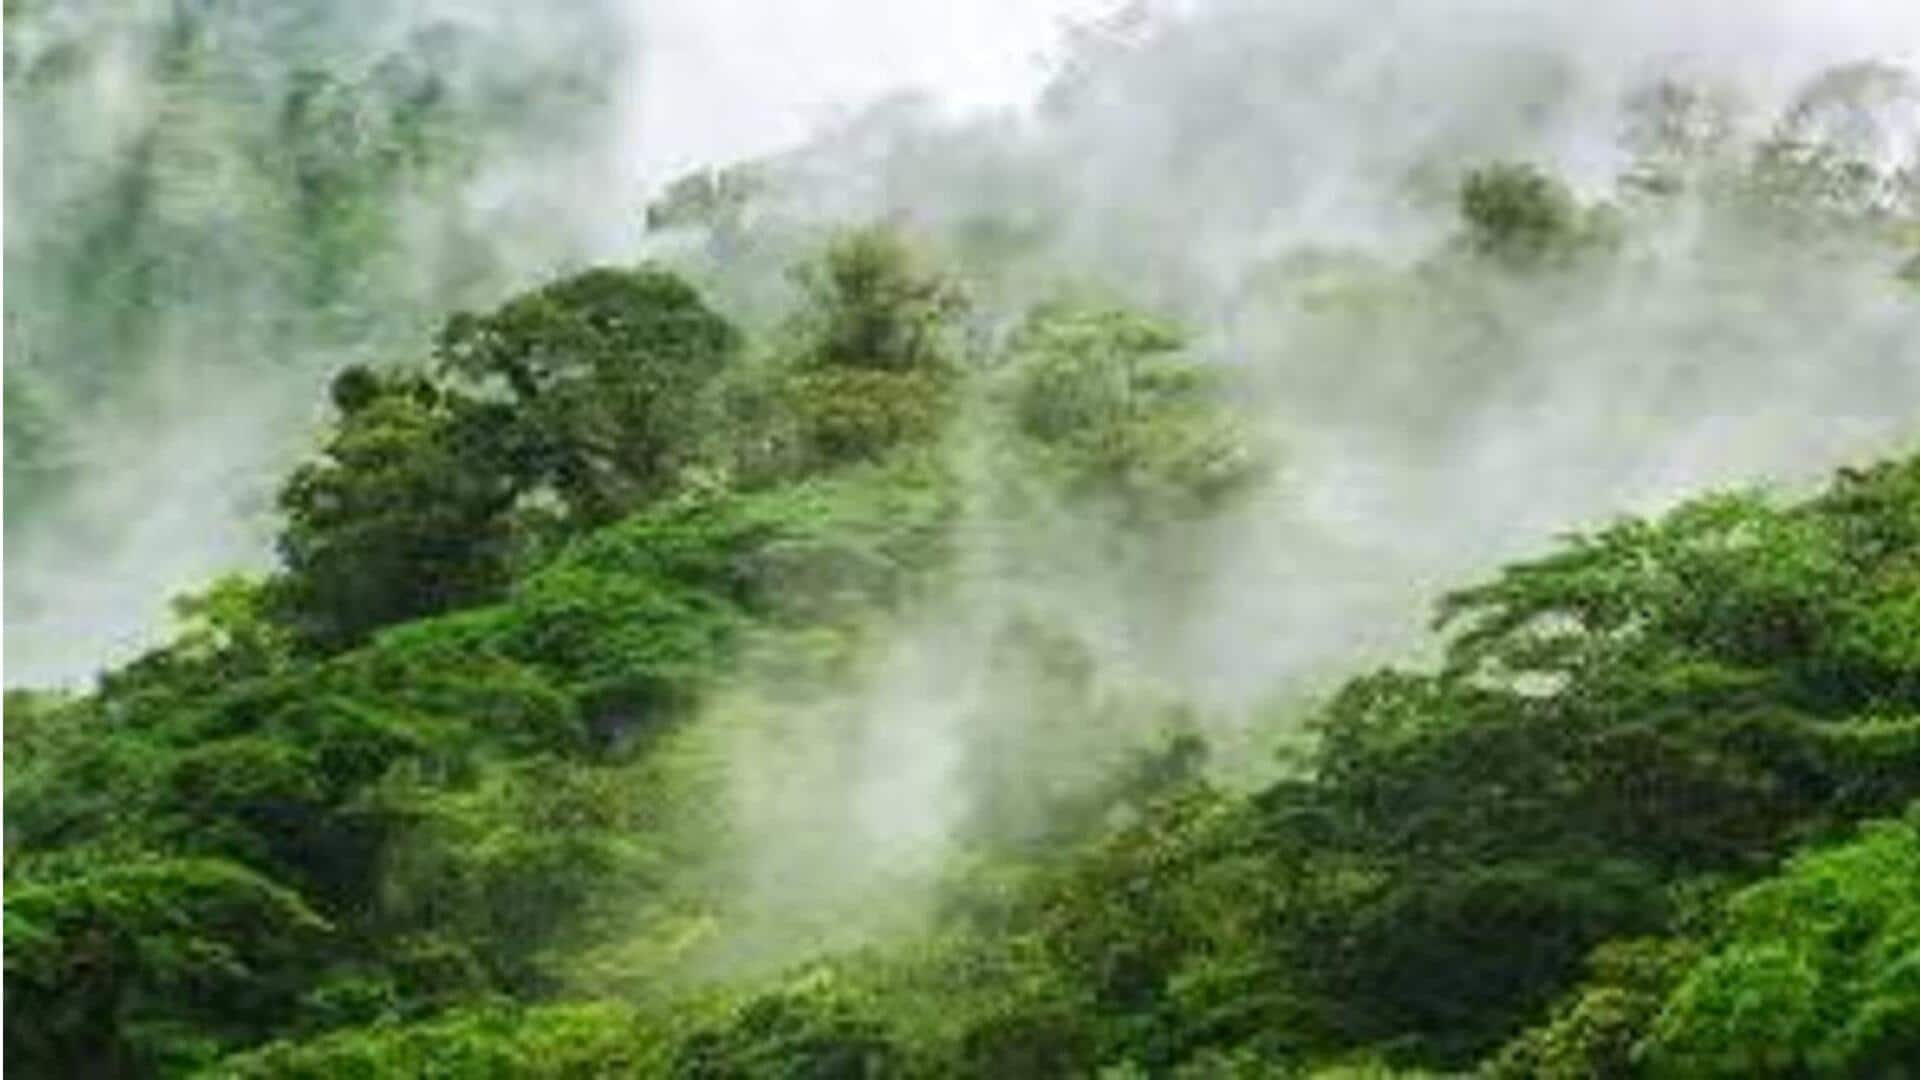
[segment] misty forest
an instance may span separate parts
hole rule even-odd
[[[814,117],[805,136],[674,149],[657,117],[723,124],[727,82],[789,61],[755,53],[676,83],[647,67],[669,4],[333,0],[8,0],[5,15],[5,1064],[20,1077],[401,1078],[1920,1077],[1920,12],[1901,3],[1214,2],[1109,4],[1058,18],[1017,102],[955,106],[934,87],[880,95]],[[884,63],[882,3],[821,15],[847,64]]]

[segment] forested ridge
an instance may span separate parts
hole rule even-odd
[[[1410,459],[1445,460],[1569,385],[1690,410],[1772,333],[1819,336],[1840,295],[1868,296],[1870,394],[1908,391],[1920,301],[1920,170],[1854,155],[1822,125],[1903,76],[1864,64],[1832,75],[1752,146],[1702,133],[1708,103],[1671,84],[1643,99],[1632,169],[1598,192],[1525,162],[1472,161],[1444,177],[1445,227],[1409,258],[1307,248],[1263,264],[1230,339],[1147,290],[1027,262],[1042,224],[979,218],[956,230],[891,219],[806,227],[753,208],[806,171],[804,159],[689,176],[645,212],[664,256],[566,269],[380,336],[382,355],[331,365],[316,441],[273,488],[274,566],[220,577],[178,598],[167,640],[77,689],[6,691],[5,1057],[25,1077],[930,1077],[1920,1077],[1920,460],[1912,438],[1808,484],[1705,489],[1656,512],[1591,520],[1522,555],[1489,533],[1490,571],[1435,591],[1425,649],[1303,651],[1252,705],[1178,684],[1212,603],[1265,586],[1234,569],[1313,553],[1236,542],[1323,459],[1291,449],[1289,424],[1373,433]],[[493,112],[546,114],[518,84],[441,85],[396,61],[359,89],[301,78],[283,105],[289,132],[358,131],[351,153],[295,139],[300,242],[273,288],[315,296],[313,336],[404,274],[371,258],[395,192],[467,151],[438,139]],[[73,267],[97,321],[42,315],[73,350],[144,336],[165,267],[136,267],[139,290]],[[55,411],[21,410],[9,357],[8,516],[65,483]],[[1664,417],[1620,408],[1610,440],[1652,439]],[[1236,640],[1235,666],[1263,673],[1282,640]],[[19,392],[82,393],[29,364]],[[278,251],[280,224],[227,239]],[[1325,637],[1372,615],[1328,612]]]
[[[590,270],[447,323],[420,366],[340,372],[326,442],[281,488],[280,572],[222,581],[180,602],[180,635],[76,697],[15,692],[8,701],[8,1062],[37,1075],[600,1075],[789,1076],[1179,1074],[1486,1069],[1496,1075],[1896,1075],[1920,1053],[1920,808],[1920,458],[1859,466],[1799,501],[1734,491],[1596,530],[1440,601],[1441,661],[1354,678],[1320,708],[1281,778],[1249,792],[1208,783],[1205,740],[1176,702],[1130,702],[1095,684],[1070,632],[1017,618],[997,632],[1025,731],[1005,748],[981,725],[963,869],[940,884],[939,917],[912,933],[749,974],[700,972],[729,932],[709,859],[729,843],[700,727],[743,721],[710,708],[749,649],[780,672],[755,692],[797,709],[859,661],[860,644],[952,582],[965,525],[1098,502],[1144,564],[1272,467],[1239,428],[1218,374],[1180,359],[1176,328],[1118,308],[1062,303],[1038,308],[986,359],[960,351],[960,289],[897,234],[847,232],[800,272],[805,300],[776,348],[756,349],[689,284],[661,268]],[[1549,192],[1536,173],[1478,174],[1462,200],[1499,257],[1541,258],[1530,208],[1503,239],[1504,206]],[[1124,754],[1051,770],[1024,759],[1103,743]],[[1006,484],[985,492],[955,479],[977,453]]]

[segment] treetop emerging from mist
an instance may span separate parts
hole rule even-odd
[[[811,364],[822,367],[863,368],[895,372],[937,369],[952,362],[950,331],[953,318],[966,308],[966,299],[955,281],[928,265],[927,257],[895,230],[873,227],[848,231],[833,241],[819,260],[802,265],[794,274],[809,302],[802,314],[804,346]]]
[[[1461,187],[1460,206],[1470,250],[1520,266],[1530,266],[1571,257],[1580,247],[1597,239],[1595,224],[1566,187],[1554,177],[1531,165],[1502,163],[1475,170],[1466,177]]]

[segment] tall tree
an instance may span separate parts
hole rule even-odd
[[[807,360],[814,366],[883,370],[897,373],[945,367],[952,360],[946,334],[953,318],[965,308],[965,298],[953,282],[935,270],[897,231],[877,226],[845,232],[832,243],[818,261],[804,266],[794,275],[809,300],[805,327]]]
[[[340,420],[320,459],[294,471],[278,499],[287,521],[277,544],[287,572],[280,585],[296,631],[308,643],[327,651],[356,645],[377,627],[482,601],[494,595],[506,580],[512,538],[510,511],[532,479],[533,445],[509,407],[475,400],[445,391],[419,375],[382,375],[357,366],[342,373],[332,385]]]
[[[669,488],[688,456],[703,417],[703,387],[730,361],[738,348],[739,334],[682,279],[661,269],[619,270],[600,267],[519,296],[485,316],[462,312],[448,321],[436,350],[442,371],[510,397],[539,448],[537,466],[581,525],[601,524]]]

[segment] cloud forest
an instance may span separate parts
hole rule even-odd
[[[937,86],[869,96],[814,118],[802,139],[674,144],[674,132],[729,118],[728,78],[803,97],[746,13],[718,14],[712,77],[673,81],[673,3],[17,0],[5,12],[5,1063],[29,1078],[698,1078],[704,1080],[1920,1077],[1920,16],[1891,3],[1143,2],[1062,13],[1012,104],[953,105]],[[938,43],[938,6],[856,3],[792,16],[797,55],[880,65],[891,32]]]

